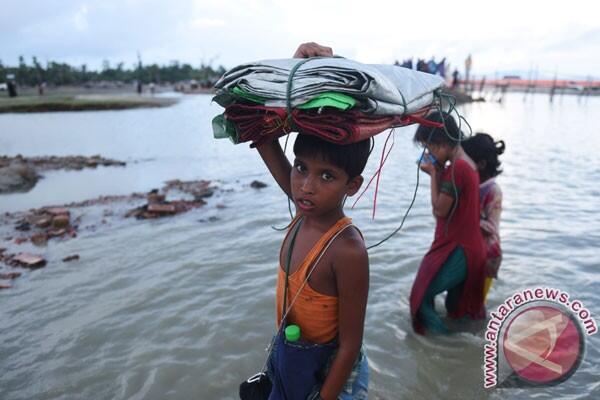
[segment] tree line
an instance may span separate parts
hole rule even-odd
[[[101,70],[89,70],[86,64],[75,66],[49,60],[44,67],[36,57],[32,57],[32,61],[29,65],[21,55],[16,66],[7,66],[0,61],[0,82],[7,80],[7,75],[13,74],[17,84],[23,86],[36,86],[43,83],[51,85],[82,85],[104,81],[130,83],[135,81],[145,83],[174,83],[193,79],[203,86],[211,86],[226,71],[222,65],[215,69],[210,65],[202,64],[197,68],[187,63],[181,63],[174,61],[167,65],[150,64],[142,65],[141,61],[127,69],[122,61],[112,66],[107,59],[103,61]]]

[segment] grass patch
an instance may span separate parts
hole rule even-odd
[[[101,95],[79,96],[50,95],[46,96],[26,96],[14,98],[0,98],[0,113],[17,112],[17,113],[40,112],[65,111],[113,110],[153,107],[166,107],[175,104],[178,100],[170,98],[143,97],[141,96],[107,96]]]

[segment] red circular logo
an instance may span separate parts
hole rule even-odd
[[[521,378],[535,384],[550,384],[568,378],[577,368],[581,359],[583,346],[583,338],[579,327],[570,314],[566,313],[557,307],[549,306],[535,306],[522,311],[511,320],[504,334],[503,348],[506,360],[515,373]]]

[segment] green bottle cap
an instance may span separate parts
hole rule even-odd
[[[291,341],[297,341],[300,337],[300,327],[297,325],[292,325],[294,324],[287,326],[285,329],[285,334],[286,340]]]

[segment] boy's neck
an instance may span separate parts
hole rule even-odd
[[[342,208],[340,207],[329,212],[318,216],[312,216],[304,215],[304,220],[303,224],[309,227],[311,227],[324,232],[330,228],[338,221],[345,216]]]

